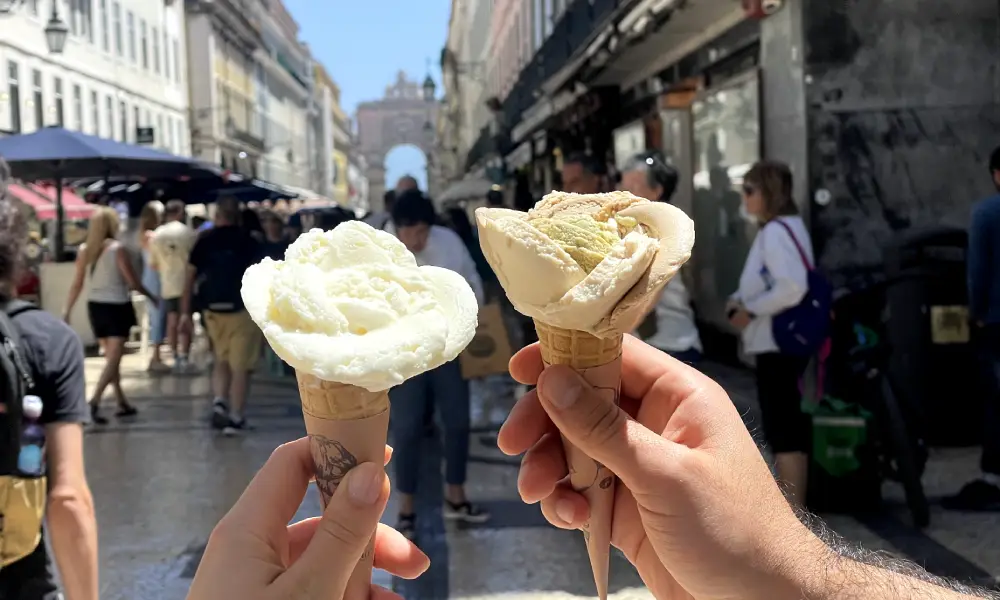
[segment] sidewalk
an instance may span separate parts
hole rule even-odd
[[[101,535],[102,600],[145,598],[182,600],[212,527],[241,494],[249,480],[277,445],[305,434],[294,381],[263,378],[254,382],[248,417],[255,430],[242,437],[225,438],[208,428],[210,397],[207,375],[148,377],[143,356],[128,355],[123,366],[123,387],[141,412],[133,423],[117,422],[90,431],[85,440],[88,475],[95,496]],[[376,579],[410,599],[538,599],[591,596],[594,588],[581,535],[548,527],[535,506],[522,505],[515,490],[519,461],[502,455],[495,447],[495,434],[513,399],[486,399],[477,391],[473,403],[474,430],[470,447],[469,494],[494,514],[492,522],[477,526],[447,525],[441,516],[442,493],[439,444],[428,438],[423,449],[421,487],[418,494],[420,545],[434,561],[431,570],[417,582],[393,581],[383,572]],[[897,507],[884,520],[863,524],[848,516],[830,517],[830,525],[849,540],[906,554],[944,574],[977,573],[984,578],[1000,574],[999,515],[953,515],[935,508],[932,527],[924,535],[906,527],[905,512]],[[974,451],[952,451],[936,454],[927,478],[931,495],[951,489],[975,468]],[[704,368],[727,388],[751,423],[756,411],[751,377],[744,372],[710,364]],[[614,599],[650,598],[631,566],[617,556],[613,557],[611,587]],[[319,495],[311,488],[296,518],[319,514]],[[101,358],[87,360],[87,380],[92,385],[101,369]],[[395,521],[396,506],[391,500],[384,521]]]

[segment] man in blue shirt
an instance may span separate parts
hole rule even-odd
[[[970,318],[974,326],[984,371],[989,379],[988,395],[985,399],[985,433],[981,463],[983,476],[965,485],[957,495],[945,499],[945,507],[961,510],[1000,510],[1000,193],[978,203],[973,210],[970,224],[967,259]],[[1000,146],[990,156],[989,170],[994,184],[1000,192]]]

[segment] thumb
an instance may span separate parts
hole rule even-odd
[[[672,461],[672,457],[677,454],[676,446],[632,419],[610,399],[602,396],[578,373],[563,365],[554,365],[545,369],[538,380],[537,392],[541,405],[565,438],[588,456],[608,467],[634,492],[641,492],[649,487]]]
[[[282,577],[295,593],[294,598],[343,598],[350,577],[374,535],[389,495],[389,485],[382,466],[375,463],[362,463],[350,471],[337,487],[308,546],[302,555]]]

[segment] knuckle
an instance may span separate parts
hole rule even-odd
[[[586,441],[600,446],[613,441],[617,437],[621,435],[625,428],[626,420],[623,413],[618,406],[611,402],[594,402],[587,418],[587,427],[584,433]]]

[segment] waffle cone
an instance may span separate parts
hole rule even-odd
[[[619,335],[613,338],[599,338],[585,332],[554,327],[536,320],[534,324],[539,340],[543,361],[548,365],[560,364],[569,366],[578,371],[611,363],[621,355],[623,336]]]
[[[325,508],[342,480],[351,469],[364,462],[384,464],[389,416],[389,391],[371,392],[360,387],[325,381],[305,372],[296,372],[305,425],[315,468],[316,481]],[[344,597],[361,600],[370,598],[371,580],[374,558],[374,529],[368,548],[362,555],[348,583]]]
[[[349,420],[360,419],[375,416],[389,409],[388,391],[372,392],[356,386],[322,380],[308,373],[297,372],[296,375],[303,412],[320,419],[335,420]]]
[[[565,365],[580,373],[608,403],[618,404],[621,373],[622,334],[612,338],[599,338],[584,332],[554,327],[536,320],[534,324],[538,335],[542,359],[546,366]],[[611,534],[616,478],[608,468],[588,456],[563,437],[563,442],[572,487],[586,497],[590,506],[590,519],[582,526],[599,598],[607,599]]]

